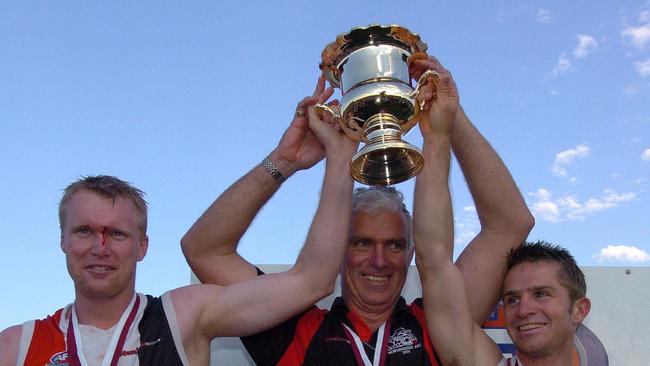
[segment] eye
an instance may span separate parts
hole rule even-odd
[[[397,241],[393,242],[390,242],[387,247],[387,249],[394,252],[398,252],[403,251],[406,246],[407,245],[403,242]]]
[[[538,290],[534,292],[534,297],[537,298],[544,298],[550,296],[549,292],[545,290]]]
[[[357,240],[352,242],[352,245],[358,248],[366,248],[370,245],[368,241],[365,239],[357,239]]]
[[[73,232],[73,233],[78,234],[89,234],[91,231],[89,227],[87,226],[79,226],[81,227],[77,227]]]
[[[506,296],[503,301],[506,306],[511,306],[515,305],[519,303],[519,297],[515,296]]]
[[[119,230],[111,230],[109,233],[110,237],[117,239],[122,239],[126,238],[127,234]]]

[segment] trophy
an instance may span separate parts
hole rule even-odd
[[[392,185],[408,180],[419,173],[423,166],[423,157],[419,149],[401,139],[417,122],[423,106],[415,102],[421,85],[429,82],[437,83],[438,74],[429,70],[422,75],[414,89],[409,74],[409,62],[414,54],[426,55],[427,45],[421,41],[419,35],[397,25],[370,25],[366,27],[357,27],[337,37],[335,41],[326,46],[321,55],[322,62],[319,66],[332,86],[340,88],[342,96],[339,110],[334,110],[327,105],[317,104],[316,111],[322,119],[327,113],[338,122],[346,135],[356,141],[363,141],[366,145],[353,156],[350,167],[352,177],[358,182],[369,185]]]

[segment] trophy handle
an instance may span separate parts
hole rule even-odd
[[[432,70],[426,70],[420,77],[418,81],[415,90],[408,96],[414,100],[416,100],[416,98],[419,94],[421,86],[425,85],[431,82],[432,83],[437,84],[440,76],[436,71]],[[424,104],[427,103],[423,101],[417,106],[420,108],[416,108],[416,112],[415,115],[419,114],[420,111],[424,109]]]
[[[340,123],[341,117],[339,112],[333,110],[329,105],[319,103],[315,105],[315,111],[318,117],[322,120],[326,117],[326,113],[327,114],[333,119],[337,122]]]

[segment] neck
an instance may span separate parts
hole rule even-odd
[[[389,319],[393,312],[395,307],[394,303],[389,306],[385,306],[381,308],[366,308],[361,306],[357,306],[353,301],[349,301],[344,297],[345,302],[349,309],[355,313],[359,318],[361,318],[368,328],[373,332],[377,330],[383,323]]]
[[[541,366],[545,365],[564,366],[571,366],[573,361],[573,355],[574,349],[572,343],[569,348],[567,346],[564,350],[550,354],[541,356],[530,355],[519,353],[518,356],[519,359],[524,366]]]
[[[117,324],[128,305],[133,297],[134,291],[123,295],[110,298],[91,298],[78,295],[75,300],[75,308],[79,324],[90,325],[106,330]]]

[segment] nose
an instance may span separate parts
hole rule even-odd
[[[535,313],[536,311],[536,306],[535,306],[533,301],[532,300],[529,296],[522,296],[518,305],[516,309],[516,315],[521,318],[524,318]]]
[[[91,254],[102,257],[103,256],[107,256],[111,254],[110,242],[107,237],[106,228],[101,230],[97,230],[97,237],[95,241],[95,244],[91,250]]]
[[[387,263],[386,261],[384,247],[381,243],[378,243],[374,245],[371,256],[370,263],[373,267],[378,268],[380,269],[385,267]]]

